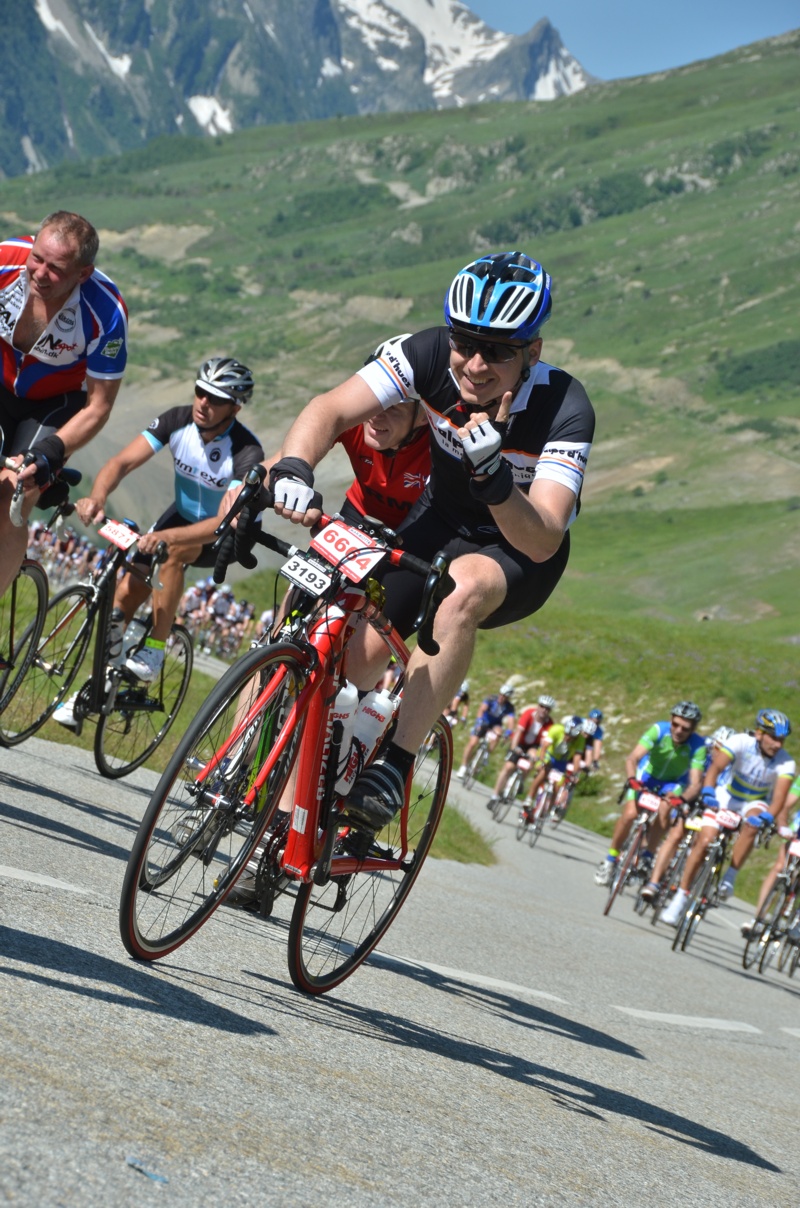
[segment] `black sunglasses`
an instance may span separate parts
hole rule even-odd
[[[512,345],[474,339],[451,331],[449,335],[450,348],[469,359],[478,352],[486,364],[505,363],[512,361],[518,352],[522,350],[523,345]]]
[[[214,406],[220,406],[233,403],[236,401],[229,397],[216,395],[201,387],[196,385],[195,388],[195,396],[198,398],[204,398],[209,403]]]

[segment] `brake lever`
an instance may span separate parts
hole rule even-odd
[[[159,565],[167,560],[169,555],[169,551],[166,542],[160,541],[152,555],[150,571],[145,580],[146,584],[156,591],[163,591],[165,587],[158,576],[158,569]]]
[[[449,573],[449,560],[441,553],[437,553],[431,564],[431,570],[426,581],[415,626],[418,644],[424,653],[432,657],[439,653],[440,648],[433,636],[433,624],[439,604],[455,590],[456,585]]]
[[[214,552],[218,551],[224,538],[231,528],[231,522],[252,499],[258,494],[266,476],[267,472],[264,466],[260,464],[247,471],[241,491],[215,531],[216,540],[211,547]]]

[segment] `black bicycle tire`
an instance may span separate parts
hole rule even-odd
[[[195,934],[220,905],[254,852],[277,809],[281,793],[289,777],[305,719],[301,720],[287,748],[275,782],[253,818],[243,815],[244,830],[236,830],[239,821],[230,813],[223,833],[237,849],[223,864],[216,879],[200,870],[201,888],[188,890],[182,882],[172,887],[172,897],[161,909],[153,895],[171,882],[191,859],[190,869],[202,863],[206,869],[219,854],[216,846],[209,856],[198,854],[197,839],[207,837],[210,843],[224,828],[216,825],[224,810],[213,801],[205,818],[197,822],[197,834],[186,839],[175,834],[192,812],[196,795],[180,777],[195,751],[201,750],[202,767],[209,763],[231,729],[225,720],[220,722],[220,736],[209,742],[207,753],[201,745],[216,721],[224,717],[225,706],[234,706],[234,717],[247,684],[273,667],[280,678],[270,699],[276,696],[287,674],[278,669],[286,667],[305,684],[312,661],[311,652],[290,642],[272,644],[249,651],[231,666],[212,690],[178,744],[148,804],[132,848],[124,876],[119,909],[119,927],[123,945],[134,959],[153,960],[168,954]],[[158,875],[157,883],[148,883],[146,871],[151,845],[160,843],[168,854],[167,834],[174,854]],[[137,911],[137,901],[141,895],[143,913],[154,900],[153,914],[163,916],[164,934],[144,935]],[[172,788],[175,792],[174,819],[169,813]],[[174,904],[177,923],[166,919]],[[160,819],[166,824],[158,838],[155,833]],[[300,690],[292,690],[295,700]]]
[[[669,885],[674,884],[678,887],[682,878],[690,848],[682,846],[683,840],[681,844],[676,852],[677,860],[671,861],[664,875],[662,886],[656,899],[653,904],[650,921],[652,926],[658,922],[662,911],[668,900]]]
[[[523,780],[521,773],[515,768],[510,775],[502,794],[494,806],[492,813],[496,822],[503,823],[516,797]]]
[[[742,965],[745,970],[750,969],[760,957],[761,944],[768,927],[762,927],[758,934],[747,939],[742,957]],[[772,888],[762,909],[757,915],[754,922],[763,924],[765,919],[771,912],[776,898],[781,892],[781,886],[777,884]]]
[[[132,759],[117,765],[112,765],[109,747],[113,740],[112,727],[117,716],[121,714],[120,702],[125,699],[118,694],[114,708],[110,713],[100,715],[95,731],[94,752],[96,766],[103,776],[110,779],[122,778],[143,765],[163,742],[177,717],[187,693],[193,666],[193,643],[187,629],[181,623],[174,623],[170,632],[170,638],[181,646],[185,654],[182,676],[177,695],[160,727],[154,734],[150,742]],[[168,642],[164,664],[170,655],[170,648]]]
[[[608,915],[617,897],[621,895],[624,890],[630,872],[638,856],[644,837],[644,828],[636,825],[634,831],[620,854],[617,867],[603,912],[604,916]]]
[[[9,586],[3,599],[14,590],[16,595],[15,584],[23,577],[30,580],[35,586],[36,609],[33,621],[25,625],[13,651],[9,651],[9,656],[15,659],[14,666],[6,669],[0,678],[0,717],[17,692],[35,657],[37,644],[45,621],[49,591],[47,575],[43,567],[36,560],[25,558],[14,581]],[[0,722],[0,745],[8,745],[5,741]],[[23,659],[19,662],[20,654],[24,649]]]
[[[488,762],[488,746],[483,738],[481,739],[467,766],[463,782],[465,788],[470,789],[475,782],[479,773]]]
[[[765,933],[758,962],[758,972],[763,975],[777,954],[775,950],[776,945],[781,941],[778,934],[781,917],[786,903],[790,895],[786,886],[783,884],[775,887],[779,890],[772,907],[770,924]]]
[[[706,862],[698,875],[695,885],[690,892],[680,931],[680,950],[685,952],[693,939],[706,912],[711,890],[715,877],[720,872],[720,865]],[[695,903],[700,909],[699,914]]]
[[[78,675],[91,639],[94,628],[94,618],[88,615],[88,609],[94,594],[87,585],[75,584],[60,591],[49,600],[35,655],[19,690],[13,698],[18,706],[26,691],[32,694],[40,669],[37,662],[45,664],[49,661],[46,656],[52,646],[53,634],[57,637],[61,621],[49,628],[47,617],[59,610],[68,598],[75,597],[76,607],[81,600],[87,615],[80,623],[73,648],[72,663],[55,696],[49,699],[47,705],[38,712],[34,720],[12,734],[7,733],[8,707],[3,716],[3,745],[15,746],[25,741],[41,729],[67,694]]]
[[[433,842],[446,800],[452,765],[452,732],[447,722],[441,717],[434,727],[440,753],[435,785],[431,794],[429,808],[423,805],[418,819],[414,814],[414,781],[411,788],[408,818],[409,840],[418,835],[411,863],[401,879],[391,880],[399,875],[380,872],[356,872],[346,879],[344,905],[333,910],[322,902],[334,894],[338,903],[339,889],[334,876],[325,886],[317,886],[310,882],[299,885],[289,928],[288,959],[290,977],[295,985],[306,993],[318,995],[336,987],[358,968],[381,940],[402,907],[416,879]],[[359,900],[368,905],[370,896],[376,897],[386,887],[391,896],[373,925],[358,935],[357,942],[341,939],[323,943],[320,920],[345,914],[352,902],[355,907],[350,917],[355,918]],[[308,967],[311,955],[323,965],[323,971],[315,973]],[[341,963],[334,963],[338,943],[342,943],[345,949]],[[309,913],[317,904],[319,909],[310,922]],[[304,950],[304,938],[308,939],[308,954]],[[390,826],[399,825],[399,817]],[[390,835],[386,842],[393,846]]]
[[[788,938],[788,933],[794,925],[800,921],[800,905],[797,901],[790,888],[788,896],[794,896],[795,898],[795,904],[791,912],[787,917],[781,949],[778,955],[777,968],[778,972],[783,972],[790,957],[794,944]]]

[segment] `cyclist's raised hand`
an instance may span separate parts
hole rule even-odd
[[[269,479],[270,490],[273,496],[275,512],[293,523],[301,524],[305,527],[311,527],[319,521],[322,513],[322,498],[319,492],[314,490],[314,474],[310,465],[301,458],[285,457],[276,462],[270,470]]]

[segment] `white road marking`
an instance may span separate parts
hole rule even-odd
[[[634,1017],[652,1021],[681,1026],[701,1028],[712,1030],[746,1032],[761,1034],[761,1029],[743,1022],[707,1017],[691,1016],[647,1011],[625,1006],[614,1005],[614,1008]]]
[[[444,977],[455,979],[491,989],[511,992],[518,995],[539,998],[566,1005],[566,1000],[551,993],[509,982],[488,977],[471,972],[437,965],[421,961],[409,960],[374,951],[369,958],[372,962],[426,970]]]
[[[794,1028],[782,1027],[781,1030],[787,1034],[796,1037],[800,1038],[800,1029]]]
[[[91,892],[89,889],[57,880],[46,875],[2,865],[0,865],[0,878],[14,879],[75,893],[83,894]]]

